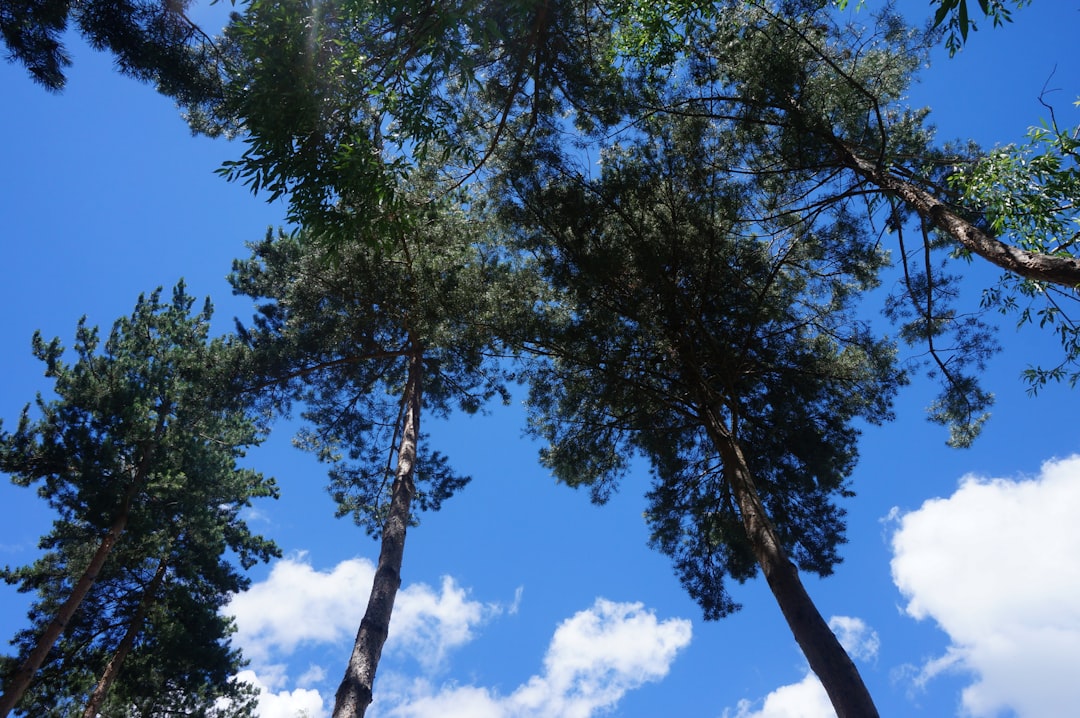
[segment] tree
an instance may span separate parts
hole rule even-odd
[[[499,155],[540,127],[561,129],[569,142],[595,148],[654,112],[706,113],[731,127],[733,136],[758,143],[765,175],[787,172],[804,179],[815,207],[861,195],[867,202],[867,220],[889,229],[914,220],[896,255],[908,261],[906,335],[922,341],[945,388],[931,416],[956,428],[950,440],[960,446],[975,437],[993,397],[972,380],[994,346],[984,325],[952,310],[949,299],[963,271],[944,272],[938,259],[950,250],[990,262],[1021,281],[1054,285],[1069,295],[1080,282],[1080,260],[1068,249],[1045,252],[1021,239],[989,230],[982,208],[951,179],[980,158],[974,147],[936,146],[924,111],[905,108],[902,93],[938,36],[911,30],[887,8],[868,31],[841,24],[822,0],[776,3],[763,0],[621,2],[598,5],[525,1],[491,8],[477,0],[438,6],[373,2],[308,5],[256,4],[230,27],[226,44],[233,79],[223,100],[192,113],[199,129],[244,126],[249,150],[222,170],[227,176],[290,198],[291,218],[328,238],[380,234],[378,222],[399,212],[394,200],[395,178],[418,162],[435,160],[449,186],[483,176]],[[651,95],[623,91],[641,75],[653,78]],[[915,256],[933,259],[924,268]],[[346,226],[357,215],[363,223]]]
[[[429,450],[420,429],[421,415],[446,416],[454,407],[474,413],[496,394],[506,398],[506,373],[493,355],[500,351],[492,329],[529,307],[528,289],[487,242],[482,225],[467,218],[462,209],[422,197],[400,233],[374,245],[361,237],[350,243],[328,245],[304,234],[269,236],[254,247],[251,259],[236,263],[232,280],[236,290],[261,302],[252,330],[244,330],[255,355],[249,386],[272,386],[279,405],[301,400],[308,426],[297,441],[331,466],[329,490],[338,505],[338,516],[350,515],[370,533],[380,536],[381,548],[372,591],[335,704],[334,718],[362,716],[371,702],[374,679],[401,579],[406,531],[422,510],[435,510],[469,480],[454,473],[443,455]]]
[[[878,715],[856,668],[806,593],[797,568],[827,576],[839,559],[844,513],[836,500],[851,496],[847,480],[856,460],[856,417],[875,423],[889,418],[891,397],[905,377],[895,364],[895,349],[855,316],[856,302],[886,260],[854,216],[840,208],[810,216],[791,214],[757,220],[756,213],[799,187],[780,180],[767,191],[726,172],[725,137],[703,118],[658,115],[638,125],[639,136],[604,153],[598,178],[575,174],[550,146],[522,156],[505,177],[512,201],[502,210],[522,249],[535,256],[557,295],[546,307],[548,333],[520,339],[539,356],[530,372],[531,426],[548,444],[541,457],[559,479],[573,486],[589,486],[594,500],[603,503],[638,453],[649,461],[654,479],[647,514],[654,546],[672,557],[683,584],[712,620],[736,610],[724,579],[746,580],[762,571],[799,645],[841,717]]]
[[[1017,275],[1064,284],[1080,280],[1080,261],[1011,245],[988,232],[977,210],[972,209],[948,182],[956,167],[975,161],[977,153],[969,148],[935,147],[924,111],[904,107],[903,94],[933,38],[907,27],[898,16],[885,12],[869,30],[840,25],[818,2],[787,3],[735,2],[685,7],[673,0],[656,11],[670,9],[675,19],[660,33],[647,29],[630,38],[665,62],[646,66],[627,60],[626,75],[648,78],[644,88],[628,91],[626,135],[633,136],[637,119],[659,113],[700,116],[712,122],[738,150],[716,160],[733,162],[727,169],[767,187],[774,182],[797,183],[800,188],[761,210],[765,215],[813,214],[862,202],[865,221],[896,237],[904,284],[891,308],[905,338],[927,347],[930,369],[942,380],[942,394],[931,408],[931,418],[951,427],[951,444],[970,444],[986,418],[993,396],[978,385],[978,378],[986,358],[996,349],[992,333],[977,313],[961,313],[954,304],[960,275],[945,268],[949,251],[986,259]]]
[[[234,678],[244,664],[239,652],[227,643],[233,627],[219,612],[228,595],[222,591],[222,579],[238,574],[231,566],[219,571],[221,579],[195,577],[189,567],[178,572],[164,559],[152,560],[140,555],[144,546],[132,547],[127,540],[114,551],[107,566],[54,647],[18,706],[24,715],[61,718],[74,715],[154,716],[168,712],[217,718],[239,718],[253,715],[254,691]],[[64,599],[62,581],[48,583],[48,596],[39,595],[33,606],[35,614],[48,616],[48,605]],[[38,632],[31,628],[21,631],[12,642],[26,651],[33,647]],[[209,555],[201,561],[219,560],[212,539],[200,545]],[[18,661],[8,658],[6,664],[14,669]],[[248,583],[241,577],[237,591]]]
[[[194,130],[207,133],[240,132],[247,147],[241,158],[225,163],[222,173],[272,197],[286,196],[291,220],[327,240],[349,242],[362,235],[375,242],[383,232],[378,222],[398,211],[393,201],[400,178],[420,167],[438,167],[447,189],[468,183],[510,137],[514,119],[524,115],[538,120],[571,105],[589,108],[583,115],[601,110],[597,102],[615,103],[617,70],[605,65],[600,49],[607,43],[609,25],[592,5],[541,0],[456,0],[452,2],[362,0],[286,3],[255,1],[228,26],[221,45],[225,86],[222,95],[188,109]]]
[[[68,364],[60,341],[34,337],[34,354],[46,364],[46,376],[54,380],[55,400],[37,397],[37,419],[25,408],[16,432],[0,434],[0,466],[19,486],[39,485],[38,493],[59,514],[50,533],[41,540],[45,554],[31,566],[4,570],[3,579],[39,596],[31,611],[32,628],[17,637],[25,658],[5,672],[0,715],[6,715],[19,703],[38,670],[50,658],[84,666],[72,673],[83,677],[104,672],[105,664],[92,662],[117,644],[90,645],[126,626],[138,635],[145,621],[153,628],[146,633],[192,664],[176,676],[202,675],[192,688],[230,693],[223,667],[234,667],[238,657],[224,646],[231,628],[215,613],[231,593],[242,589],[247,582],[223,556],[232,550],[244,567],[278,554],[275,545],[249,532],[239,513],[254,497],[277,496],[273,481],[236,465],[246,448],[261,441],[261,431],[247,405],[228,394],[222,370],[232,350],[227,339],[208,340],[211,305],[192,317],[193,300],[180,282],[169,304],[160,301],[160,291],[139,299],[132,316],[117,320],[103,348],[96,329],[80,321],[76,336],[74,363]],[[79,650],[52,652],[68,625],[83,629],[66,645]],[[145,599],[145,615],[136,622],[125,614]],[[86,599],[96,611],[80,617],[76,612]],[[45,688],[55,694],[72,694],[68,687]],[[127,686],[132,689],[149,676],[145,671]],[[195,605],[199,609],[172,616],[170,612]],[[182,652],[184,643],[204,650]],[[155,687],[149,680],[140,689]]]

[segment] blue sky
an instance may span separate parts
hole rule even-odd
[[[744,610],[720,622],[706,623],[680,588],[667,559],[647,548],[642,495],[649,480],[644,466],[604,508],[589,505],[587,494],[558,486],[536,462],[537,445],[522,437],[522,412],[515,403],[484,416],[425,423],[432,440],[474,482],[408,535],[403,586],[378,678],[372,716],[654,716],[808,718],[831,715],[763,580],[733,589]],[[853,483],[845,561],[828,580],[806,579],[812,597],[851,648],[883,715],[1066,716],[1080,703],[1080,521],[1080,446],[1073,390],[1053,386],[1031,399],[1018,377],[1025,365],[1054,359],[1054,342],[1035,330],[1006,327],[985,379],[998,398],[993,417],[972,450],[947,449],[945,432],[923,418],[934,388],[920,379],[901,394],[895,423],[866,430]],[[214,298],[220,330],[250,311],[224,281],[232,259],[285,213],[212,174],[222,161],[238,156],[240,145],[192,137],[169,102],[111,70],[109,59],[73,42],[74,65],[66,92],[52,96],[30,82],[20,66],[0,64],[4,106],[0,119],[0,268],[0,417],[12,423],[23,405],[47,385],[29,347],[34,329],[70,342],[80,315],[103,327],[131,310],[138,294],[185,278],[192,293]],[[283,498],[259,504],[248,520],[282,546],[286,558],[253,570],[254,587],[233,602],[241,643],[252,662],[247,677],[265,687],[262,717],[327,716],[366,600],[378,545],[347,520],[335,520],[322,466],[289,444],[294,427],[282,422],[266,445],[250,453],[250,465],[279,479]],[[1036,101],[1045,84],[1064,124],[1080,124],[1077,37],[1080,33],[1080,3],[1039,0],[1003,29],[982,28],[959,57],[935,56],[910,102],[930,106],[941,137],[974,138],[987,146],[1016,140],[1045,113]],[[52,519],[33,493],[0,481],[0,564],[26,564]],[[0,585],[0,638],[23,627],[26,598]],[[973,264],[969,291],[991,281],[993,273]],[[924,13],[924,0],[910,0],[901,7]]]

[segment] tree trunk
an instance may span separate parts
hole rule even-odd
[[[130,620],[124,636],[91,695],[82,718],[94,718],[98,713],[106,697],[137,637],[142,630],[147,615],[165,578],[167,567],[167,560],[162,558],[154,575],[144,592],[135,614]]]
[[[336,695],[333,718],[361,718],[372,701],[372,688],[376,670],[387,635],[395,597],[401,583],[401,570],[406,531],[410,517],[410,506],[415,490],[413,476],[416,461],[421,402],[422,370],[422,352],[417,349],[409,354],[409,368],[403,396],[404,415],[389,514],[383,527],[379,560],[366,612],[361,622],[347,669]]]
[[[1080,287],[1080,259],[1028,251],[1003,242],[985,232],[950,209],[948,205],[913,183],[898,177],[871,161],[859,156],[848,146],[836,141],[843,163],[889,194],[897,197],[913,209],[930,224],[951,236],[965,249],[1005,270],[1027,279],[1046,282],[1072,288]]]
[[[879,714],[857,668],[816,607],[801,581],[797,568],[789,558],[762,503],[738,441],[731,435],[715,415],[710,412],[707,420],[709,433],[724,462],[725,474],[739,507],[745,529],[758,562],[789,626],[811,668],[821,681],[839,718],[876,718]]]
[[[130,514],[130,504],[141,484],[133,483],[124,499],[122,510],[102,539],[94,555],[70,594],[50,622],[29,655],[12,676],[8,688],[0,698],[0,718],[6,718],[21,698],[31,683],[33,678],[62,632],[97,579],[104,564],[115,544],[123,532]]]

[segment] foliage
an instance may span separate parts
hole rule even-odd
[[[24,64],[33,79],[50,90],[60,91],[66,83],[65,70],[72,64],[63,37],[71,21],[92,48],[113,52],[118,69],[125,74],[155,84],[159,91],[186,104],[202,101],[219,91],[215,69],[214,44],[185,14],[191,0],[88,0],[81,2],[66,0],[7,0],[0,4],[0,33],[8,50],[9,59]]]
[[[980,213],[994,234],[1013,237],[1018,245],[1041,254],[1074,258],[1080,244],[1080,128],[1061,129],[1050,107],[1050,120],[1030,129],[1026,143],[995,148],[976,162],[958,166],[948,181],[963,194],[964,203]],[[1080,378],[1080,327],[1077,313],[1078,289],[1004,273],[997,285],[986,290],[983,299],[984,306],[997,308],[1002,314],[1016,314],[1018,326],[1037,323],[1040,329],[1050,329],[1058,336],[1064,351],[1063,359],[1053,367],[1029,367],[1024,373],[1032,392],[1037,391],[1049,382],[1067,380],[1073,387]]]
[[[947,31],[946,46],[952,56],[959,51],[967,40],[969,31],[977,30],[976,22],[972,19],[968,9],[967,0],[932,0],[931,5],[938,5],[934,18],[935,27],[944,26]],[[999,27],[1005,22],[1011,22],[1011,11],[1006,0],[978,0],[979,8],[985,17],[991,19],[994,27]],[[1031,0],[1012,0],[1011,4],[1018,9],[1030,4]]]
[[[850,215],[840,211],[808,221],[795,217],[753,221],[754,206],[772,200],[727,174],[714,154],[719,136],[702,120],[667,117],[644,123],[642,140],[610,149],[603,157],[601,177],[591,180],[548,166],[535,179],[524,173],[507,177],[519,204],[503,209],[524,248],[538,257],[544,274],[558,291],[558,302],[546,308],[553,334],[539,338],[540,361],[531,368],[532,429],[549,442],[541,458],[566,484],[590,486],[594,500],[604,501],[638,452],[650,460],[654,477],[648,517],[656,547],[673,557],[682,581],[712,619],[736,608],[723,586],[725,575],[743,581],[756,573],[756,561],[729,483],[730,476],[705,418],[713,412],[744,448],[763,500],[785,544],[801,568],[827,575],[837,560],[844,513],[833,500],[850,494],[845,479],[854,464],[856,432],[848,421],[858,415],[875,422],[889,417],[889,398],[901,380],[890,343],[875,339],[853,313],[853,301],[873,283],[884,258]],[[538,154],[521,158],[525,166],[538,162]]]
[[[945,184],[946,171],[970,153],[935,149],[924,111],[906,109],[902,99],[933,39],[906,26],[896,15],[885,12],[867,30],[839,24],[815,2],[793,3],[778,9],[766,3],[730,3],[718,8],[707,22],[685,24],[686,40],[671,69],[641,96],[639,115],[650,111],[706,117],[729,152],[714,159],[768,194],[770,204],[754,209],[760,217],[799,215],[809,218],[834,209],[855,213],[896,237],[903,276],[898,294],[888,307],[906,339],[927,349],[930,368],[942,384],[942,394],[931,409],[931,418],[951,426],[951,441],[961,445],[975,438],[993,396],[978,386],[978,375],[987,355],[996,348],[980,316],[957,312],[956,281],[938,268],[939,260],[951,247],[937,238],[931,201],[909,206],[910,197],[925,201],[926,189],[953,202],[956,193]],[[903,229],[915,219],[920,243],[913,247]],[[771,187],[786,187],[784,194]]]
[[[932,6],[937,5],[932,23],[935,28],[944,27],[947,31],[946,46],[951,56],[955,55],[967,41],[969,32],[977,30],[977,24],[971,17],[967,0],[929,0]],[[985,17],[991,19],[994,27],[998,27],[1012,20],[1009,4],[1006,0],[978,0],[979,9]],[[1012,0],[1012,4],[1018,9],[1030,4],[1031,0]],[[850,0],[834,0],[835,5],[842,10],[848,6]],[[859,0],[860,8],[866,0]]]
[[[47,343],[37,334],[32,345],[54,383],[55,399],[36,398],[37,419],[26,408],[15,433],[0,433],[0,466],[18,485],[33,486],[59,517],[41,542],[44,555],[30,566],[3,569],[3,579],[37,595],[30,612],[31,626],[15,638],[24,651],[37,644],[39,634],[69,595],[105,536],[121,526],[123,532],[61,643],[54,647],[38,685],[23,698],[33,713],[85,700],[88,681],[96,682],[146,585],[148,568],[164,562],[169,570],[136,649],[115,688],[115,699],[134,703],[171,694],[180,702],[238,694],[228,681],[240,663],[239,654],[227,645],[231,624],[217,612],[230,595],[248,586],[232,559],[245,568],[279,554],[273,543],[251,533],[239,513],[257,497],[277,497],[273,481],[237,465],[246,447],[259,443],[262,433],[246,404],[229,394],[222,372],[234,350],[227,339],[209,340],[210,303],[192,316],[193,301],[180,283],[168,304],[156,292],[139,300],[132,315],[118,320],[103,345],[96,330],[80,320],[71,364],[58,338]]]
[[[424,358],[424,414],[445,417],[454,407],[471,414],[496,395],[506,400],[505,383],[510,377],[494,358],[499,351],[492,329],[519,316],[528,304],[529,287],[518,279],[497,248],[487,243],[483,225],[444,202],[439,206],[422,201],[410,234],[376,246],[360,241],[331,248],[303,234],[269,236],[254,246],[252,258],[235,263],[231,280],[236,290],[261,302],[253,327],[243,333],[254,349],[255,368],[248,385],[270,385],[280,405],[302,400],[308,425],[296,442],[332,465],[330,491],[338,503],[340,515],[350,515],[371,533],[378,533],[387,508],[400,420],[400,393],[412,353]],[[441,454],[430,451],[422,440],[418,468],[418,508],[434,510],[468,480],[453,473]]]
[[[438,3],[371,0],[283,3],[255,1],[228,27],[221,50],[228,59],[224,95],[188,108],[192,126],[198,131],[213,133],[242,130],[247,147],[242,157],[223,166],[222,174],[274,197],[287,196],[290,218],[322,241],[379,241],[405,220],[395,189],[419,166],[439,168],[449,186],[462,185],[486,162],[501,141],[509,140],[511,120],[524,114],[535,118],[568,107],[597,107],[593,88],[599,81],[613,82],[618,73],[600,66],[589,48],[605,37],[603,22],[576,3],[551,3],[539,0],[460,0]],[[561,107],[555,98],[563,94],[570,98]]]

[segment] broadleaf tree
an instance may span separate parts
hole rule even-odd
[[[420,167],[439,169],[447,191],[468,183],[516,132],[529,125],[516,118],[549,116],[577,106],[583,119],[617,103],[617,72],[603,55],[610,29],[604,13],[588,4],[525,0],[457,0],[450,2],[359,0],[278,3],[256,0],[234,19],[221,38],[223,93],[186,108],[193,129],[210,134],[237,132],[247,147],[239,158],[226,162],[222,174],[272,198],[286,197],[290,219],[329,242],[336,236],[349,243],[362,234],[375,242],[384,232],[381,223],[399,212],[394,196],[400,179]]]
[[[191,662],[184,675],[203,676],[183,689],[232,695],[227,668],[237,666],[237,655],[226,646],[231,626],[215,611],[247,581],[224,555],[231,551],[244,567],[278,554],[274,544],[250,532],[239,513],[255,498],[277,496],[273,480],[237,465],[247,447],[259,444],[264,433],[246,401],[231,394],[223,371],[235,352],[228,339],[209,339],[210,304],[192,315],[193,299],[180,282],[169,302],[162,301],[159,291],[140,298],[131,316],[118,320],[103,344],[97,330],[80,321],[70,364],[58,338],[48,343],[36,334],[33,353],[45,363],[56,398],[37,397],[35,413],[25,408],[16,431],[0,435],[0,467],[17,485],[38,487],[38,493],[58,515],[52,530],[42,540],[43,557],[29,566],[4,570],[3,579],[38,597],[30,612],[33,625],[16,638],[23,653],[6,667],[0,715],[6,715],[19,704],[43,664],[51,660],[75,667],[69,675],[101,678],[107,665],[100,657],[119,648],[119,626],[134,628],[132,642],[143,630],[124,617],[146,595],[146,634],[164,643],[162,655],[151,654],[137,680],[119,682],[129,690],[166,691],[170,678],[165,670],[157,683],[147,679],[156,662],[178,668],[169,651]],[[139,575],[149,566],[166,566],[158,588],[161,598],[146,594],[145,587],[155,581]],[[40,695],[79,695],[69,686],[42,686]],[[80,629],[59,646],[57,642],[68,626]],[[54,680],[67,681],[66,670],[51,672]],[[191,636],[182,637],[187,617]],[[94,611],[77,613],[84,602]],[[180,651],[185,642],[198,650]]]

